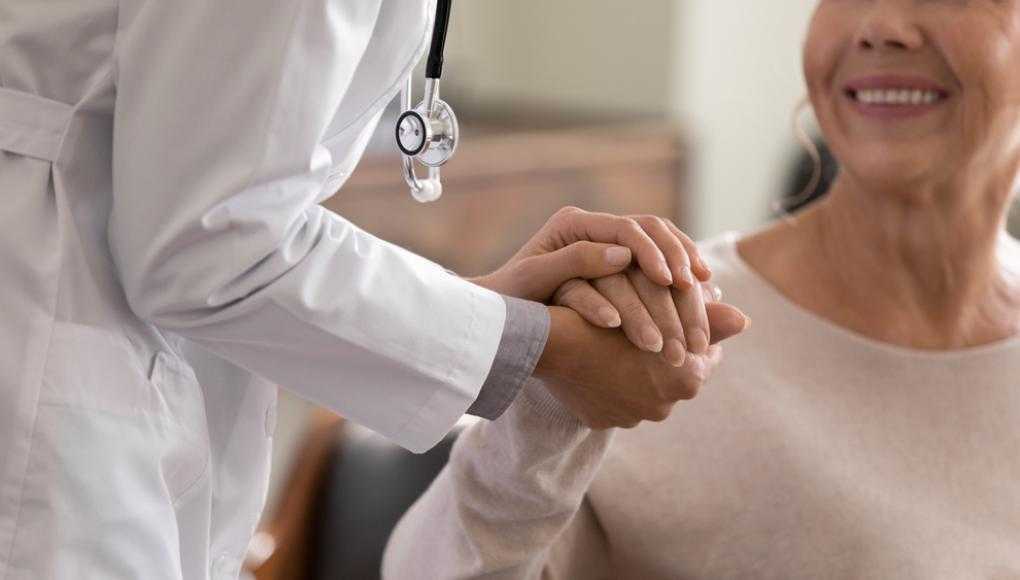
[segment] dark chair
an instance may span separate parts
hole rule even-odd
[[[457,428],[433,449],[422,455],[412,454],[361,427],[345,422],[326,410],[317,410],[312,417],[282,495],[266,524],[258,533],[250,548],[245,570],[256,580],[369,580],[379,578],[382,555],[389,536],[402,515],[427,488],[446,463],[452,446],[463,426]]]
[[[335,448],[318,503],[319,511],[312,537],[311,580],[373,580],[379,578],[383,552],[388,538],[401,517],[427,488],[446,464],[458,430],[450,434],[436,447],[423,455],[415,455],[362,428],[348,424],[342,445]]]

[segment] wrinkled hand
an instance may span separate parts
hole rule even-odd
[[[588,212],[574,207],[560,209],[503,267],[489,275],[471,279],[475,283],[506,295],[542,302],[549,302],[557,290],[567,281],[601,278],[621,272],[633,263],[653,285],[664,287],[672,285],[680,290],[692,289],[697,283],[695,275],[701,280],[708,280],[711,273],[699,256],[695,244],[669,221],[652,216],[621,217],[609,214]],[[603,302],[593,311],[582,314],[594,324],[607,328],[621,326],[621,317],[611,303]]]
[[[664,288],[653,283],[640,271],[629,268],[623,272],[588,282],[575,279],[564,284],[554,295],[554,303],[574,310],[591,322],[593,313],[609,304],[622,314],[622,327],[631,342],[648,352],[661,352],[665,360],[675,366],[683,366],[688,353],[704,355],[710,345],[719,341],[712,329],[712,320],[723,316],[747,325],[751,322],[736,308],[720,303],[721,291],[715,284],[707,281],[688,289]]]
[[[510,261],[496,272],[472,281],[503,294],[547,303],[554,299],[578,311],[551,306],[551,335],[534,374],[545,380],[550,391],[584,423],[592,428],[631,427],[644,420],[663,421],[678,401],[692,398],[721,359],[721,349],[711,345],[743,331],[748,321],[737,308],[712,302],[711,288],[707,299],[698,280],[706,281],[712,275],[693,242],[670,222],[653,216],[621,217],[568,208],[559,211]],[[705,342],[694,355],[685,355],[694,327],[702,330]],[[646,338],[650,320],[659,340]],[[673,356],[677,341],[681,343],[682,361]],[[694,320],[688,333],[684,334],[686,320]],[[627,337],[646,350],[635,349]],[[669,347],[663,356],[658,355],[664,344]],[[622,325],[625,332],[609,330]]]
[[[643,421],[664,421],[669,415],[677,402],[694,398],[721,359],[723,350],[717,345],[708,346],[704,354],[690,354],[682,368],[668,363],[661,356],[634,348],[624,334],[617,330],[599,328],[590,324],[572,310],[560,307],[549,307],[552,322],[549,340],[534,375],[543,379],[551,393],[586,425],[594,429],[604,429],[616,427],[631,428]],[[744,316],[729,306],[708,317],[717,342],[741,332],[745,328]]]

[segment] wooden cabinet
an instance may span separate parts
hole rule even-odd
[[[476,275],[495,269],[513,254],[557,209],[567,205],[620,214],[649,213],[676,219],[685,206],[681,188],[684,160],[679,132],[673,126],[631,124],[615,126],[554,129],[540,131],[486,130],[466,135],[454,159],[443,170],[445,196],[437,203],[422,205],[412,200],[402,179],[399,156],[394,153],[368,155],[339,194],[324,204],[375,235],[422,254],[463,275]]]

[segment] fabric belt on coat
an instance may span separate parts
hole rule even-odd
[[[0,150],[37,159],[56,162],[61,150],[63,140],[73,115],[73,107],[69,105],[30,94],[0,87]]]

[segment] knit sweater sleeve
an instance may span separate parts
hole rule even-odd
[[[610,444],[613,431],[593,431],[583,426],[537,379],[532,379],[506,413],[494,422],[480,422],[464,432],[455,444],[450,461],[429,489],[406,514],[390,538],[383,564],[383,579],[442,579],[497,578],[501,579],[570,578],[579,570],[597,570],[601,574],[609,574],[604,548],[604,538],[584,497]]]

